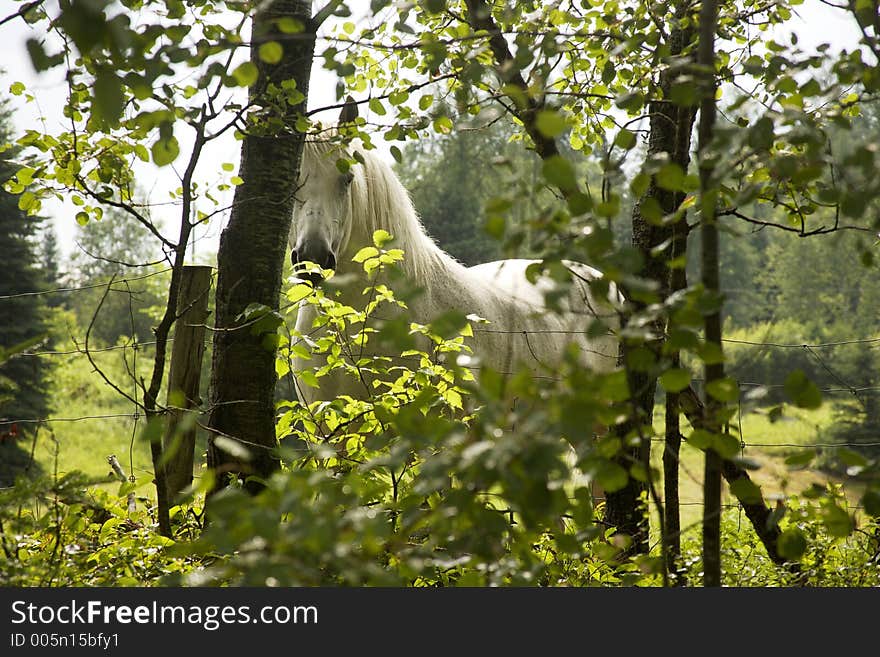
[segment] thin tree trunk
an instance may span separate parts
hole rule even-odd
[[[767,552],[771,560],[777,565],[782,565],[787,563],[785,559],[778,551],[778,540],[781,532],[778,525],[771,521],[772,511],[761,498],[738,499],[740,503]],[[694,428],[706,428],[704,424],[707,417],[707,413],[697,393],[690,386],[679,395],[680,410],[688,419]],[[734,462],[729,460],[724,460],[722,466],[722,475],[729,485],[739,480],[752,481],[748,473]],[[793,572],[798,570],[798,564],[788,563]]]
[[[679,487],[680,461],[680,449],[682,438],[680,423],[681,407],[681,395],[677,392],[667,392],[665,407],[665,434],[663,460],[664,480],[664,510],[665,528],[664,549],[667,565],[667,572],[671,574],[671,579],[676,585],[685,583],[677,576],[681,568],[681,529]],[[689,227],[683,215],[673,226],[672,258],[678,263],[670,270],[670,294],[674,294],[687,288],[686,256]],[[681,358],[678,350],[673,350],[670,356],[670,368],[677,368],[681,367]]]
[[[717,85],[714,72],[714,45],[718,6],[716,0],[703,0],[699,24],[700,36],[697,62],[703,79],[699,129],[699,151],[700,195],[702,252],[702,280],[706,294],[718,302],[713,304],[713,311],[705,316],[705,339],[707,344],[716,346],[717,354],[721,354],[721,315],[719,261],[719,235],[715,217],[716,205],[713,176],[714,170],[710,149],[713,137],[716,108],[715,92]],[[703,524],[703,560],[704,586],[716,587],[721,585],[721,568],[720,543],[722,458],[711,446],[705,451]],[[707,392],[705,396],[706,426],[712,433],[720,433],[719,413],[724,405]],[[718,358],[705,363],[705,389],[710,392],[712,383],[724,378],[724,363]]]
[[[671,247],[682,249],[687,240],[687,229],[683,215],[676,223],[660,225],[645,218],[641,209],[649,199],[657,202],[665,215],[670,216],[677,212],[685,197],[684,192],[663,189],[653,176],[647,191],[635,206],[632,215],[632,242],[641,254],[644,264],[640,276],[660,284],[660,297],[666,297],[673,288],[669,260],[684,253]],[[681,67],[669,66],[660,75],[661,100],[650,103],[650,129],[646,162],[659,155],[666,155],[670,163],[677,165],[686,173],[690,160],[690,147],[695,113],[693,107],[677,105],[670,100],[671,90],[679,81]],[[627,369],[634,416],[618,428],[618,434],[623,438],[634,433],[639,436],[638,442],[623,450],[619,460],[627,468],[634,462],[647,464],[650,457],[648,436],[650,436],[656,386],[656,373]],[[606,504],[607,520],[622,532],[633,537],[633,552],[646,552],[648,548],[648,528],[645,516],[638,504],[646,485],[632,477],[626,488],[609,495]],[[681,0],[675,7],[676,27],[671,31],[668,44],[671,58],[680,57],[691,43],[694,31],[689,27],[680,29],[690,8],[690,3]],[[658,337],[647,344],[621,342],[621,362],[626,365],[629,350],[646,345],[659,361],[664,339],[665,327],[658,318],[653,329]],[[636,312],[643,311],[651,302],[633,296],[632,301]],[[673,531],[668,525],[670,516],[664,512],[664,544]],[[668,479],[665,484],[667,502],[669,494]]]
[[[489,6],[485,0],[466,0],[468,22],[474,30],[486,30],[500,79],[524,93],[518,95],[514,110],[534,144],[537,154],[545,160],[559,154],[555,141],[544,136],[534,122],[538,111],[544,107],[543,99],[533,97],[501,31],[493,20]],[[665,153],[685,171],[688,165],[691,136],[695,114],[693,108],[674,105],[667,98],[679,74],[676,69],[666,69],[660,80],[665,99],[651,104],[651,135],[649,141],[649,155]],[[656,376],[628,369],[627,373],[634,411],[632,420],[617,429],[622,438],[635,433],[639,438],[634,445],[624,448],[618,462],[628,470],[635,463],[648,464],[650,442],[646,439],[653,408]],[[624,489],[606,494],[606,520],[633,539],[632,552],[646,552],[648,547],[648,527],[641,503],[645,485],[632,477]],[[669,241],[674,229],[669,226],[657,226],[645,221],[638,204],[633,214],[633,242],[645,258],[644,276],[661,283],[663,290],[669,289],[668,248],[656,255],[656,247]],[[657,199],[666,214],[674,214],[684,199],[684,193],[660,189],[653,180],[645,197]],[[693,29],[678,27],[688,21],[677,21],[670,35],[670,55],[679,56],[691,42]],[[682,0],[676,5],[676,18],[686,18],[691,3]],[[622,342],[620,360],[625,364],[628,345]],[[662,343],[658,341],[649,345],[659,353]],[[566,198],[579,190],[560,190]],[[661,336],[663,327],[659,325],[657,333]]]
[[[186,266],[183,270],[175,327],[169,376],[167,405],[170,411],[162,445],[168,501],[172,503],[177,496],[191,485],[193,477],[194,453],[196,437],[195,422],[185,420],[187,413],[201,405],[200,385],[205,345],[205,325],[208,315],[208,300],[211,283],[212,268],[205,266]]]
[[[206,121],[204,109],[198,122],[194,124],[196,135],[187,166],[181,179],[182,197],[179,234],[174,250],[174,257],[165,312],[154,332],[156,340],[153,368],[149,385],[144,392],[144,407],[147,424],[146,432],[149,437],[157,500],[157,517],[160,534],[171,537],[170,504],[165,473],[164,455],[161,442],[163,420],[158,401],[164,375],[168,341],[171,329],[177,319],[178,301],[181,289],[186,251],[193,227],[190,221],[192,204],[192,183],[196,168],[206,141],[205,127]]]
[[[274,122],[281,118],[281,129],[254,131],[244,138],[239,175],[244,182],[236,188],[232,213],[219,243],[216,318],[211,382],[212,388],[208,465],[222,479],[230,474],[244,477],[246,487],[254,493],[262,487],[262,481],[277,468],[274,405],[276,336],[281,278],[304,139],[304,135],[294,130],[294,118],[305,106],[315,43],[310,0],[276,0],[260,4],[254,17],[251,57],[261,76],[251,91],[251,101],[264,108]],[[303,97],[298,105],[281,104],[285,108],[268,107],[263,92],[269,84],[292,80]],[[268,64],[259,58],[258,47],[271,40],[283,44],[283,57],[275,64]],[[306,33],[287,35],[277,28],[279,19],[291,18],[306,26]],[[266,311],[265,322],[246,322],[242,315],[254,303]]]
[[[665,528],[664,550],[667,571],[673,583],[680,584],[678,574],[680,569],[681,543],[680,537],[681,533],[679,487],[679,468],[681,443],[679,393],[667,392],[665,406],[665,434],[663,458],[664,486],[664,510]],[[676,367],[681,363],[677,355],[672,360],[672,366]]]

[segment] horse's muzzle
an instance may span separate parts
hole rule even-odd
[[[295,248],[291,252],[291,260],[294,266],[294,272],[298,278],[308,281],[315,287],[321,283],[324,279],[323,275],[317,271],[307,269],[303,267],[303,263],[312,263],[324,269],[336,269],[336,256],[328,249],[317,249]]]

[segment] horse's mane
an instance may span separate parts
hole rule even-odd
[[[409,194],[389,165],[380,158],[374,150],[365,149],[359,140],[354,141],[346,147],[334,140],[334,134],[306,140],[303,156],[303,171],[313,168],[325,171],[336,170],[336,160],[342,157],[351,158],[350,153],[357,152],[362,156],[363,162],[353,165],[351,170],[354,174],[351,190],[351,202],[352,222],[364,228],[369,235],[380,229],[389,232],[394,238],[394,246],[404,250],[406,256],[400,266],[415,281],[425,282],[458,263],[440,248],[426,232],[423,226]]]

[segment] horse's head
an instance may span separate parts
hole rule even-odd
[[[293,263],[299,270],[298,275],[316,285],[323,279],[317,271],[307,271],[301,264],[310,262],[324,269],[336,269],[338,260],[345,251],[351,238],[352,228],[352,191],[355,174],[353,170],[342,172],[336,165],[337,159],[349,157],[347,153],[307,142],[304,153],[289,242],[292,249],[291,258]],[[353,120],[357,115],[356,104],[349,102],[342,110],[340,122]]]

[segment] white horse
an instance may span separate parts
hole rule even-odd
[[[558,363],[571,342],[578,344],[582,363],[598,371],[610,371],[616,367],[618,350],[613,308],[608,299],[595,299],[587,283],[602,274],[581,263],[565,263],[574,276],[563,314],[549,310],[545,302],[545,294],[555,283],[541,278],[534,285],[526,279],[526,269],[534,260],[512,259],[466,267],[442,250],[424,230],[408,193],[389,166],[372,151],[363,149],[356,142],[349,145],[346,152],[326,141],[307,141],[304,151],[297,199],[289,241],[294,264],[308,261],[335,271],[335,276],[365,276],[361,265],[351,260],[360,248],[371,244],[374,231],[381,229],[389,232],[406,255],[400,266],[410,281],[424,291],[407,305],[410,320],[424,325],[449,310],[476,315],[489,321],[473,326],[474,336],[468,342],[478,367],[489,367],[504,374],[524,366],[541,375]],[[349,376],[323,376],[320,390],[297,386],[301,402],[330,401],[340,394],[363,396],[364,386]],[[315,307],[303,301],[298,310],[296,329],[302,335],[311,333],[316,315]],[[588,340],[586,328],[595,317],[602,317],[612,329],[606,334]],[[356,308],[364,306],[363,283],[352,288],[343,302]],[[361,161],[342,174],[336,165],[337,158],[350,156],[356,150]],[[315,365],[315,361],[294,359],[294,372]],[[308,275],[316,284],[320,277]]]

